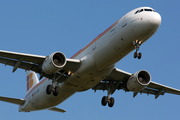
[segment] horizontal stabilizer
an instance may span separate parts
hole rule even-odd
[[[19,105],[23,105],[25,102],[25,100],[23,99],[12,98],[6,97],[1,97],[0,95],[0,101],[8,102],[11,103]]]
[[[58,108],[54,107],[47,110],[49,110],[59,112],[63,112],[61,113],[67,112],[65,110]]]

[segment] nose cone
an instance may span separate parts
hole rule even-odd
[[[148,20],[150,24],[153,28],[158,29],[161,23],[161,17],[159,13],[155,12],[153,14],[152,13],[150,17],[149,15],[149,20]]]

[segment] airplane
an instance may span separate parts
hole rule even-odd
[[[180,90],[176,89],[151,81],[151,76],[149,72],[145,70],[140,70],[133,74],[119,69],[115,67],[116,63],[122,59],[131,52],[135,50],[133,57],[141,60],[142,54],[139,50],[140,46],[150,38],[158,29],[161,23],[161,18],[160,14],[150,7],[139,7],[129,12],[121,18],[100,34],[86,46],[80,50],[70,58],[66,58],[66,56],[61,52],[55,52],[48,56],[34,55],[0,50],[0,63],[7,65],[13,66],[12,72],[14,72],[19,68],[26,70],[26,96],[22,99],[15,98],[5,97],[0,96],[1,101],[7,102],[19,105],[19,112],[27,112],[41,110],[45,109],[58,112],[66,112],[65,110],[55,107],[64,101],[77,92],[85,91],[91,89],[95,91],[100,90],[107,91],[107,96],[102,97],[101,103],[104,107],[108,104],[109,107],[113,107],[115,100],[111,95],[117,90],[123,90],[129,92],[133,92],[133,97],[135,97],[138,93],[142,93],[155,95],[155,99],[162,95],[166,93],[180,95]],[[36,73],[40,74],[38,78]]]

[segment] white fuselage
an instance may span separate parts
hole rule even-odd
[[[134,44],[133,46],[133,41],[138,40],[144,42],[154,34],[157,30],[161,23],[161,16],[157,12],[153,11],[145,11],[134,14],[137,10],[146,9],[153,9],[148,7],[141,7],[143,8],[138,8],[131,11],[124,16],[115,23],[91,42],[72,57],[73,58],[81,60],[81,64],[80,68],[63,82],[58,84],[60,90],[58,96],[48,95],[46,93],[46,89],[47,85],[52,84],[52,81],[47,79],[42,80],[39,84],[37,84],[33,90],[29,92],[25,98],[27,103],[19,107],[19,111],[30,111],[44,109],[55,106],[61,103],[76,92],[88,90],[97,84],[103,79],[109,75],[113,69],[116,63],[124,57],[133,50],[135,49]]]

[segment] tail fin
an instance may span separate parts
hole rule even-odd
[[[26,86],[27,90],[26,88],[26,95],[37,83],[38,85],[39,81],[36,73],[32,71],[26,71]]]

